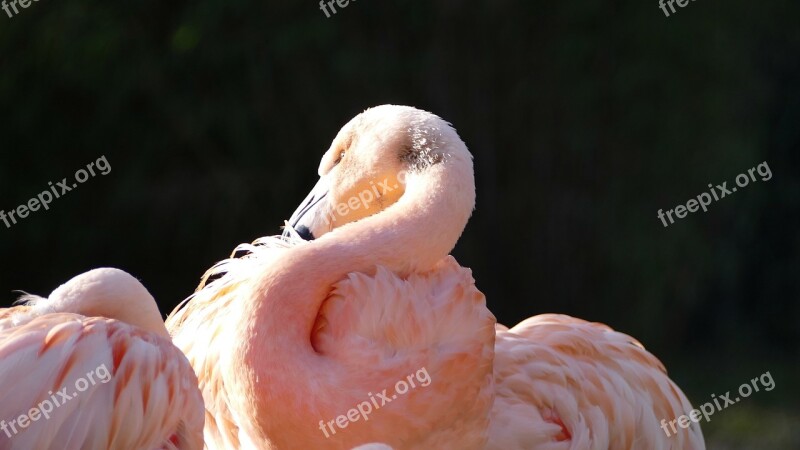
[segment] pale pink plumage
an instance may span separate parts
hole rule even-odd
[[[353,273],[336,284],[325,301],[310,339],[318,357],[302,360],[308,367],[297,367],[296,362],[265,359],[260,381],[273,397],[263,415],[270,420],[269,445],[278,448],[348,448],[371,441],[404,442],[400,448],[468,448],[487,427],[491,393],[491,359],[494,318],[485,307],[483,295],[474,287],[469,271],[448,257],[429,272],[411,275],[406,282],[381,267],[372,275]],[[257,272],[260,256],[273,250],[264,244],[250,248],[254,253],[242,259],[231,260],[214,270],[228,272],[192,297],[191,303],[168,319],[176,344],[184,351],[198,374],[206,405],[206,444],[213,449],[246,448],[271,448],[251,435],[252,420],[231,407],[233,395],[242,395],[236,374],[228,369],[237,347],[234,336],[243,330],[223,323],[240,323],[236,310],[243,306],[237,295],[255,280],[240,275]],[[368,421],[359,420],[327,439],[319,428],[319,420],[328,421],[368,399],[368,392],[380,392],[424,366],[433,381],[428,387],[420,386],[370,414]],[[470,377],[460,378],[464,370],[474,375],[483,374],[483,384]],[[463,430],[446,430],[452,423],[462,423]],[[391,441],[385,437],[404,430]]]
[[[185,351],[198,376],[206,403],[206,444],[211,448],[348,448],[370,442],[384,442],[397,449],[435,448],[450,449],[703,449],[702,435],[696,424],[672,438],[665,436],[658,421],[691,409],[687,399],[667,376],[661,364],[636,341],[606,327],[563,316],[534,316],[510,330],[497,326],[469,272],[448,256],[469,218],[475,198],[471,156],[452,127],[434,115],[408,107],[382,106],[362,113],[343,128],[320,164],[320,181],[289,224],[315,241],[299,242],[295,237],[265,238],[237,250],[247,256],[226,260],[210,270],[196,293],[166,321],[177,345]],[[318,426],[358,405],[368,394],[389,386],[421,367],[428,369],[431,385],[413,390],[372,413],[368,421],[352,422],[327,438]],[[361,195],[382,180],[394,190],[368,204]]]
[[[637,341],[602,324],[591,323],[564,315],[545,314],[532,317],[509,329],[498,325],[495,349],[494,372],[496,387],[496,396],[493,408],[489,448],[498,450],[535,449],[561,450],[574,449],[598,450],[609,449],[688,450],[705,448],[700,427],[696,424],[676,435],[668,438],[660,426],[661,419],[670,420],[693,408],[676,384],[669,379],[662,364]]]
[[[74,278],[54,291],[48,299],[29,296],[27,305],[0,310],[0,418],[6,424],[6,430],[0,430],[0,450],[54,449],[202,449],[203,407],[195,376],[184,356],[170,342],[154,300],[135,278],[118,269],[96,269]],[[17,422],[12,429],[8,423],[27,414],[38,419],[32,422],[23,418],[24,429]],[[41,412],[52,408],[47,418]],[[38,409],[39,413],[30,414],[32,408]],[[51,408],[44,403],[49,398]]]

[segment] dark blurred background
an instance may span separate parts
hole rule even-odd
[[[0,305],[10,305],[16,288],[44,295],[75,274],[99,266],[118,266],[140,278],[159,301],[165,314],[193,290],[205,269],[229,254],[236,244],[275,233],[315,182],[318,160],[342,125],[367,107],[385,103],[409,104],[432,111],[452,122],[475,156],[478,207],[454,255],[471,269],[499,321],[511,325],[535,313],[558,312],[602,322],[637,338],[662,361],[697,406],[769,370],[777,385],[716,414],[703,426],[710,448],[800,449],[800,329],[800,231],[800,4],[796,1],[696,1],[666,18],[656,0],[557,2],[354,1],[328,19],[314,0],[288,3],[227,0],[104,2],[94,0],[42,1],[9,18],[0,10],[0,207],[7,212],[104,155],[113,170],[96,176],[8,229],[0,222],[0,247],[5,263],[0,275]],[[666,228],[655,215],[727,181],[766,160],[774,178],[757,182]]]

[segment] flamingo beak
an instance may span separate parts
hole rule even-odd
[[[329,205],[328,196],[330,188],[327,176],[322,176],[306,198],[292,215],[289,221],[289,225],[305,240],[314,240],[329,231]]]

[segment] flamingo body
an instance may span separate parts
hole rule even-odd
[[[653,449],[704,449],[702,434],[697,423],[669,438],[660,427],[660,420],[677,417],[693,408],[678,387],[667,375],[663,365],[636,340],[601,324],[589,322],[563,315],[545,314],[529,318],[510,329],[498,324],[494,365],[496,392],[490,431],[490,449]]]
[[[233,257],[210,269],[196,292],[166,320],[177,346],[186,352],[198,376],[206,405],[206,442],[209,447],[273,449],[314,448],[346,449],[372,442],[382,442],[396,449],[607,449],[704,449],[698,424],[669,438],[658,423],[691,409],[689,401],[667,375],[661,363],[632,338],[605,327],[564,316],[546,315],[530,318],[510,330],[496,324],[469,272],[449,256],[472,212],[476,198],[471,155],[453,128],[436,115],[408,107],[386,105],[366,110],[343,127],[320,162],[318,183],[290,219],[285,236],[264,238],[238,248]],[[424,368],[431,377],[428,385],[411,389],[371,413],[368,420],[339,420],[360,402]]]
[[[286,364],[276,361],[267,381],[276,412],[270,415],[269,447],[258,444],[257,431],[241,412],[231,408],[238,381],[235,374],[225,370],[235,346],[235,330],[221,325],[236,321],[237,308],[242,306],[235,295],[250,291],[261,263],[275,260],[274,252],[282,252],[287,243],[279,238],[261,238],[256,246],[241,245],[235,253],[250,252],[246,257],[221,262],[208,275],[221,276],[195,293],[185,308],[177,311],[166,321],[176,344],[185,352],[197,373],[207,409],[205,439],[209,448],[334,448],[344,449],[379,440],[400,448],[482,448],[493,397],[491,370],[495,319],[485,306],[485,298],[475,287],[470,271],[459,266],[452,257],[445,258],[431,270],[402,279],[380,266],[370,274],[354,273],[334,284],[317,318],[311,342],[318,355],[317,365],[303,369],[309,371],[308,384],[295,384],[302,378]],[[318,421],[328,422],[374,397],[380,406],[372,406],[366,421],[360,418],[343,429],[335,426],[323,432]],[[396,384],[423,369],[430,383],[425,387],[417,377],[415,387],[402,394],[394,393]],[[389,400],[385,405],[375,394],[385,390]]]
[[[54,292],[48,299],[28,297],[28,304],[0,311],[0,418],[7,425],[0,433],[0,450],[49,449],[202,449],[203,407],[195,376],[184,356],[170,341],[162,323],[160,332],[146,329],[160,321],[160,314],[142,322],[143,327],[105,317],[94,317],[63,311],[115,300],[128,300],[123,307],[138,308],[141,313],[157,311],[153,300],[133,277],[115,269],[99,269],[75,278]],[[127,295],[113,295],[123,288]]]

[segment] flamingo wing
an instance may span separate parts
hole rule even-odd
[[[13,311],[0,311],[0,363],[0,449],[11,450],[56,448],[69,450],[125,448],[132,449],[202,449],[203,407],[195,376],[185,357],[169,340],[116,320],[65,313],[46,314],[11,326]]]
[[[342,386],[360,386],[362,393],[369,386],[387,385],[391,394],[394,383],[423,368],[429,375],[430,385],[410,390],[394,402],[404,405],[395,415],[381,411],[370,418],[369,426],[376,432],[370,438],[388,443],[397,448],[484,448],[493,394],[491,379],[495,318],[486,307],[484,295],[476,288],[470,270],[460,266],[453,257],[447,256],[430,271],[402,277],[380,266],[372,274],[352,273],[335,285],[317,317],[311,343],[320,354],[352,369],[346,380],[339,380]],[[346,410],[348,403],[340,405]]]
[[[592,323],[562,315],[547,314],[529,318],[509,330],[497,328],[495,368],[496,398],[492,413],[489,448],[504,449],[644,449],[655,450],[678,449],[690,450],[704,448],[701,430],[697,423],[668,437],[661,427],[661,419],[671,420],[692,410],[691,404],[675,383],[670,380],[662,364],[637,341],[602,324]]]
[[[167,319],[167,326],[172,334],[175,345],[183,351],[195,371],[204,402],[205,410],[205,442],[208,448],[215,449],[246,448],[248,441],[241,423],[235,416],[229,404],[229,397],[222,371],[226,364],[225,360],[233,347],[233,339],[227,318],[232,304],[237,299],[237,289],[242,285],[238,280],[232,282],[226,278],[217,280],[211,288],[199,290],[184,308],[176,311]]]
[[[229,367],[228,358],[234,345],[233,322],[231,314],[238,300],[252,288],[252,281],[265,265],[279,258],[288,247],[296,244],[291,235],[284,238],[264,237],[252,243],[237,246],[230,258],[219,262],[205,273],[197,290],[171,313],[165,322],[175,344],[186,356],[195,372],[205,405],[205,423],[204,436],[206,448],[214,449],[249,448],[254,446],[248,436],[249,431],[244,421],[237,417],[230,405],[230,394],[223,375],[224,368]]]

